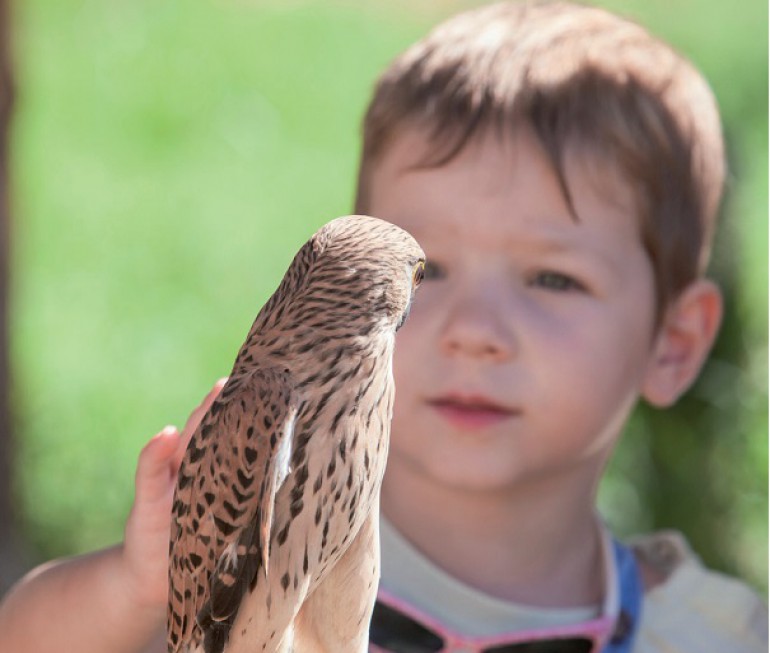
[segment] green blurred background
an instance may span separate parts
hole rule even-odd
[[[389,60],[438,20],[473,3],[423,0],[379,2],[200,0],[18,0],[13,23],[18,94],[12,144],[13,269],[11,314],[15,425],[19,441],[14,482],[30,561],[88,550],[118,541],[132,499],[135,462],[143,443],[167,423],[180,424],[219,376],[225,375],[256,312],[274,288],[295,250],[322,222],[351,210],[360,120],[375,77]],[[749,579],[760,591],[767,592],[767,216],[768,19],[766,2],[694,0],[619,0],[598,2],[642,22],[693,59],[711,81],[723,110],[731,168],[724,223],[712,271],[728,291],[726,326],[702,380],[674,411],[637,411],[600,494],[606,517],[621,535],[668,527],[681,528],[709,564]]]

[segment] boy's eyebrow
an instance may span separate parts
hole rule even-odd
[[[546,233],[534,233],[536,234],[508,235],[502,241],[506,247],[525,249],[540,254],[556,255],[578,259],[589,264],[599,266],[611,273],[615,273],[622,264],[617,258],[607,254],[600,248],[593,246],[593,239],[572,241],[565,237]]]
[[[593,238],[574,239],[549,229],[536,229],[525,233],[511,233],[500,229],[494,240],[494,246],[501,246],[510,251],[520,250],[541,255],[549,255],[574,258],[615,275],[623,265],[623,261],[605,252],[600,248],[593,246]],[[397,222],[413,235],[418,242],[425,236],[427,246],[441,246],[446,242],[464,238],[463,228],[454,224],[433,223],[425,224],[424,218],[412,214],[412,216],[401,216]],[[565,220],[570,219],[564,215]]]

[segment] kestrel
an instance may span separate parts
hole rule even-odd
[[[278,288],[259,313],[237,357],[229,380],[193,435],[178,476],[172,512],[168,625],[168,650],[172,653],[243,653],[283,652],[364,653],[367,647],[369,622],[379,580],[379,491],[387,455],[394,394],[392,367],[395,333],[406,318],[424,267],[424,254],[410,234],[380,219],[349,215],[327,223],[298,252]]]

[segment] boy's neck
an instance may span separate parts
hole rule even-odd
[[[400,533],[435,564],[462,582],[495,597],[527,605],[543,607],[580,607],[601,603],[604,585],[601,551],[601,538],[593,501],[593,481],[586,481],[577,492],[565,493],[563,484],[554,481],[524,484],[518,488],[497,492],[471,492],[427,482],[424,477],[394,465],[387,471],[382,494],[382,509],[385,516]]]

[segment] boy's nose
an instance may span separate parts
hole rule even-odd
[[[463,298],[453,303],[448,303],[440,339],[440,345],[444,354],[450,356],[463,356],[496,363],[508,361],[515,353],[516,347],[514,335],[506,325],[501,304],[498,297],[476,295]]]

